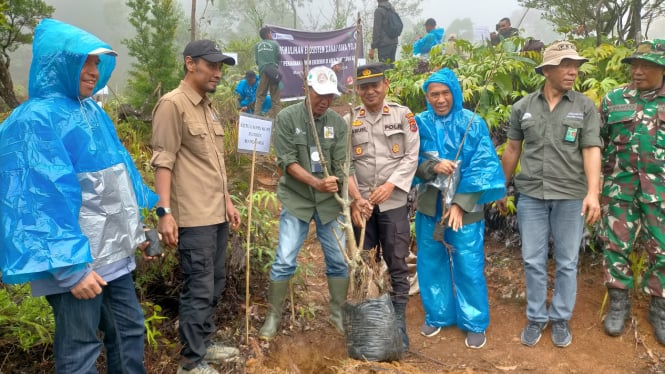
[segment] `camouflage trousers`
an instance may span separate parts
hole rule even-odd
[[[601,200],[602,214],[601,228],[599,236],[603,247],[604,263],[604,277],[605,285],[609,288],[632,289],[634,285],[633,271],[629,257],[634,247],[638,234],[645,238],[644,245],[648,255],[648,262],[644,264],[646,271],[640,287],[648,294],[659,297],[665,297],[664,291],[665,283],[665,202],[645,203],[636,200],[630,201],[619,200],[603,196]]]

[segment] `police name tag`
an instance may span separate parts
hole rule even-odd
[[[321,173],[322,171],[322,166],[320,156],[316,146],[311,146],[310,149],[310,154],[311,172],[314,173]]]

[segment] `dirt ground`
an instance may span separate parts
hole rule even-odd
[[[518,248],[509,249],[491,242],[486,243],[486,270],[491,312],[491,321],[487,333],[488,344],[481,350],[467,349],[464,344],[464,333],[455,327],[446,328],[434,338],[425,338],[418,333],[425,316],[418,293],[412,296],[407,307],[407,327],[411,343],[410,351],[399,362],[385,363],[363,362],[349,359],[346,353],[345,339],[327,322],[327,286],[319,247],[315,241],[308,240],[309,244],[300,252],[299,263],[309,263],[301,282],[303,289],[296,290],[295,319],[291,320],[286,311],[280,334],[270,343],[257,341],[256,336],[265,315],[265,304],[258,306],[251,331],[250,343],[243,351],[248,353],[243,370],[248,373],[496,373],[504,372],[559,373],[665,373],[665,348],[656,342],[651,326],[647,320],[648,298],[641,294],[633,296],[632,321],[623,336],[614,338],[605,335],[602,329],[601,311],[605,290],[602,284],[602,264],[598,255],[584,254],[581,259],[578,281],[577,302],[571,324],[573,343],[568,348],[558,348],[551,344],[549,327],[544,333],[543,337],[536,347],[527,347],[521,344],[519,335],[526,322],[525,313],[525,291],[523,270]],[[550,285],[554,269],[550,266]]]

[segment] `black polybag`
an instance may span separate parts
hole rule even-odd
[[[399,360],[402,352],[402,339],[399,331],[394,309],[389,294],[384,294],[377,298],[367,299],[357,304],[347,302],[344,306],[344,322],[347,350],[349,357],[360,360],[375,361],[392,361]]]

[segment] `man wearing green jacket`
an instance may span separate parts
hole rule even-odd
[[[327,277],[330,294],[330,320],[339,331],[343,333],[342,306],[346,299],[349,281],[347,264],[338,243],[345,243],[345,237],[338,224],[342,208],[333,195],[339,190],[339,185],[344,179],[344,165],[347,155],[347,125],[340,116],[328,108],[335,96],[339,96],[336,74],[329,68],[320,66],[310,70],[305,83],[310,87],[306,101],[290,106],[279,112],[275,120],[274,146],[278,164],[283,173],[277,188],[277,195],[282,205],[280,217],[278,247],[270,272],[269,309],[265,322],[259,333],[260,339],[269,340],[276,335],[281,321],[283,305],[289,282],[297,267],[297,256],[309,230],[310,222],[314,221],[325,259]],[[307,106],[311,105],[314,122],[320,143],[320,150],[315,144]],[[323,168],[327,168],[329,176],[324,176]]]
[[[261,108],[266,98],[268,92],[270,92],[270,96],[272,100],[272,108],[268,113],[269,117],[274,117],[279,111],[281,107],[279,86],[281,79],[281,74],[279,71],[279,65],[281,58],[278,43],[273,40],[270,28],[266,26],[259,31],[261,39],[254,47],[255,61],[257,65],[260,76],[259,84],[256,95],[256,101],[255,108]],[[261,115],[267,113],[257,113]]]

